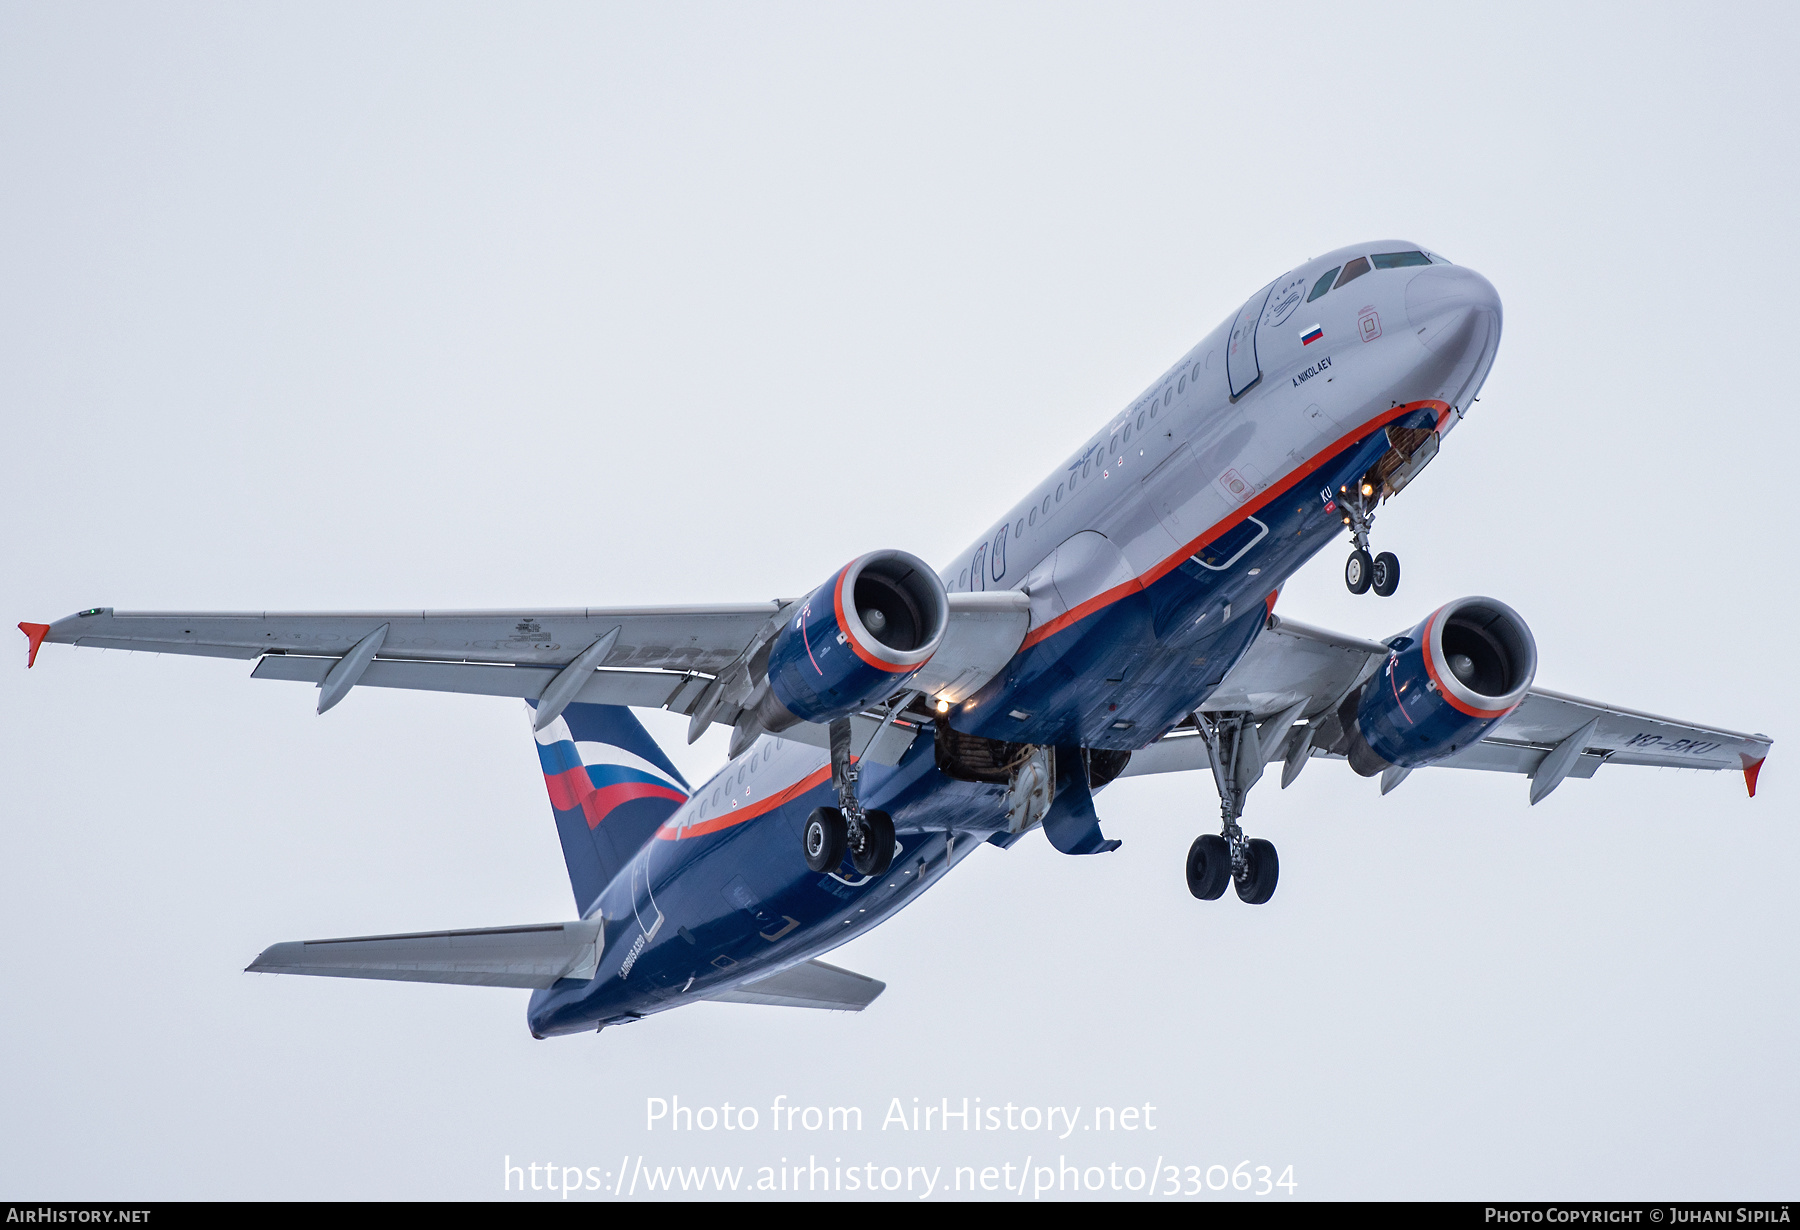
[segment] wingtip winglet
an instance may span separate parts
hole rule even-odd
[[[1749,797],[1755,798],[1757,781],[1762,766],[1766,757],[1756,759],[1752,761],[1745,757],[1743,770]]]
[[[50,625],[21,622],[17,626],[28,637],[28,670],[34,665],[38,651],[51,629]]]

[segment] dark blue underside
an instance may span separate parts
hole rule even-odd
[[[810,872],[803,860],[799,835],[809,812],[836,800],[825,784],[753,820],[702,837],[650,841],[633,865],[648,871],[649,892],[632,888],[643,876],[621,875],[600,895],[600,912],[607,921],[606,948],[594,981],[566,981],[533,994],[527,1020],[538,1035],[592,1030],[598,1022],[623,1022],[696,998],[757,971],[777,969],[829,950],[895,914],[990,834],[1005,830],[1004,786],[953,781],[935,768],[933,733],[927,728],[896,767],[867,765],[860,786],[864,804],[893,814],[901,846],[887,875],[866,881],[844,865],[836,877]],[[978,695],[967,733],[1068,747],[1137,749],[1193,711],[1266,626],[1264,598],[1277,583],[1343,532],[1341,513],[1326,510],[1318,492],[1358,480],[1389,445],[1378,430],[1286,485],[1257,514],[1271,532],[1225,572],[1213,572],[1188,561],[1147,588],[1066,628],[1023,653]],[[1430,425],[1434,415],[1423,409],[1399,425]],[[1029,727],[1006,715],[1014,708],[1034,714]],[[640,942],[659,912],[664,918],[653,939]],[[1233,607],[1231,620],[1219,623],[1226,603]],[[1199,613],[1220,612],[1195,625]]]
[[[1307,472],[1288,479],[1256,514],[1270,532],[1225,571],[1213,571],[1189,559],[1143,590],[1123,598],[1026,649],[950,719],[958,731],[1014,742],[1127,750],[1143,747],[1189,715],[1239,660],[1266,623],[1265,596],[1281,581],[1344,531],[1341,511],[1328,511],[1319,493],[1357,482],[1390,446],[1379,430]],[[1428,426],[1436,422],[1432,410],[1420,410],[1397,421],[1396,426]],[[1214,541],[1228,540],[1248,523],[1242,519],[1220,531]]]

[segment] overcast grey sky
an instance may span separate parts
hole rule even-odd
[[[708,602],[795,595],[879,545],[944,561],[1261,283],[1326,248],[1401,235],[1484,272],[1505,300],[1505,339],[1481,404],[1375,531],[1406,567],[1394,600],[1346,595],[1334,546],[1287,586],[1282,611],[1360,635],[1390,634],[1459,594],[1498,596],[1532,623],[1545,686],[1776,737],[1756,801],[1736,776],[1612,768],[1529,809],[1523,779],[1422,771],[1388,797],[1338,763],[1252,794],[1247,825],[1280,844],[1282,889],[1267,908],[1189,898],[1180,859],[1218,805],[1199,774],[1120,781],[1099,799],[1117,854],[1068,859],[1037,838],[977,855],[909,911],[831,958],[890,985],[861,1017],[708,1003],[596,1036],[532,1042],[522,992],[245,975],[241,967],[275,940],[563,919],[573,908],[531,743],[516,702],[361,690],[323,719],[300,685],[249,681],[247,664],[47,648],[27,675],[22,636],[0,678],[0,1197],[500,1197],[504,1158],[615,1170],[621,1158],[755,1167],[804,1156],[951,1168],[1024,1162],[1292,1166],[1300,1197],[1785,1197],[1795,1188],[1800,845],[1787,768],[1795,738],[1794,363],[1796,15],[1784,5],[756,5],[70,5],[0,3],[0,612],[45,622],[82,608],[315,609]],[[892,1098],[1026,1106],[1156,1105],[1154,1133],[912,1135],[877,1127]],[[646,1133],[646,1097],[765,1107],[762,1133]],[[864,1132],[774,1137],[765,1126],[772,1099],[863,1107]],[[686,772],[703,775],[724,755],[722,733],[686,748],[678,718],[645,718]]]

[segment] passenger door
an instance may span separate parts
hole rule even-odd
[[[1275,284],[1271,283],[1247,301],[1234,320],[1227,345],[1226,363],[1230,398],[1234,401],[1255,385],[1262,378],[1256,351],[1256,335],[1265,304]]]

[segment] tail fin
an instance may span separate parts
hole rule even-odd
[[[577,907],[585,918],[600,893],[668,817],[689,797],[691,788],[627,707],[571,702],[558,718],[534,735]]]

